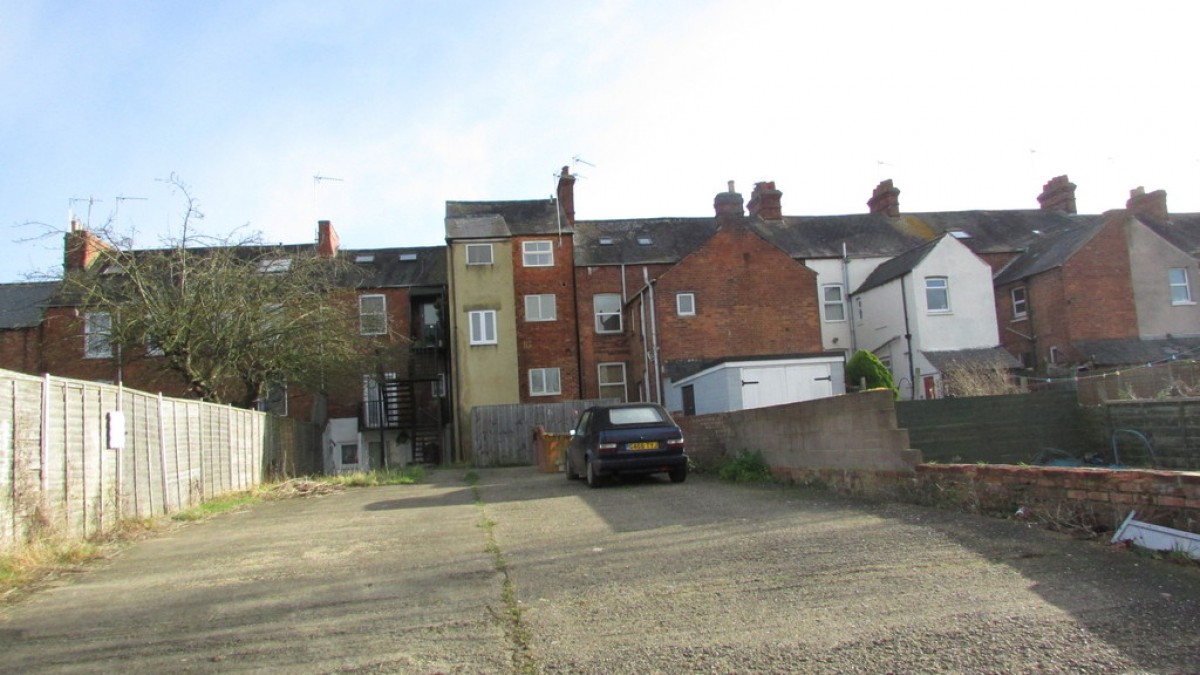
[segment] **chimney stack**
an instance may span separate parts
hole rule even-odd
[[[714,207],[717,218],[722,219],[732,217],[740,217],[744,215],[743,206],[744,202],[741,194],[737,193],[734,189],[734,181],[730,180],[728,183],[728,192],[718,193],[714,199]]]
[[[1130,197],[1126,205],[1127,210],[1139,219],[1148,220],[1155,222],[1164,223],[1169,221],[1166,199],[1167,195],[1165,190],[1156,190],[1146,194],[1144,187],[1140,186],[1130,192]]]
[[[774,181],[756,183],[747,207],[751,216],[756,216],[764,220],[782,220],[781,199],[782,192],[776,189]]]
[[[318,255],[323,258],[331,258],[335,257],[339,249],[340,239],[329,220],[320,220],[318,223],[319,228],[318,232],[317,251]]]
[[[573,227],[575,221],[574,198],[574,185],[577,177],[570,175],[568,166],[563,166],[559,178],[557,189],[557,197],[562,216],[565,222],[568,227]]]
[[[70,231],[65,234],[64,241],[64,271],[67,272],[87,270],[104,250],[112,250],[112,247],[100,238],[86,229],[78,219],[71,218]]]
[[[872,196],[868,201],[869,212],[873,214],[878,213],[893,217],[900,215],[899,200],[900,189],[895,188],[891,179],[882,180],[874,189]]]
[[[1041,210],[1058,211],[1069,214],[1077,214],[1075,193],[1076,185],[1070,182],[1065,174],[1053,178],[1043,186],[1042,193],[1037,197]]]

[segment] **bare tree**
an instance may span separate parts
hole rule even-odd
[[[85,270],[67,272],[63,288],[80,305],[109,315],[109,336],[121,358],[154,357],[162,369],[175,375],[190,394],[202,399],[250,407],[263,398],[274,383],[298,384],[312,391],[322,391],[341,376],[357,376],[368,366],[373,348],[359,334],[354,304],[346,301],[358,280],[355,267],[337,259],[321,258],[312,246],[265,246],[256,236],[215,238],[199,235],[195,222],[203,215],[185,185],[173,175],[169,180],[186,203],[177,237],[166,240],[162,249],[132,250],[127,240],[105,231],[95,260]]]

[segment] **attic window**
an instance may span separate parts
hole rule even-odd
[[[648,246],[653,243],[651,238],[647,236],[638,236],[637,239],[637,243],[642,246]]]
[[[599,244],[604,246],[613,245],[614,241],[612,237],[599,237]]]
[[[355,263],[370,263],[374,261],[374,254],[360,254],[355,257]]]
[[[275,273],[284,272],[290,269],[293,260],[286,258],[280,259],[264,259],[258,261],[259,271],[263,273]]]
[[[103,269],[102,274],[109,275],[123,274],[127,270],[119,263],[114,263]]]
[[[413,261],[417,260],[417,253],[402,253],[398,256],[400,261]]]
[[[950,230],[949,234],[953,237],[960,240],[973,238],[970,233],[960,230]]]

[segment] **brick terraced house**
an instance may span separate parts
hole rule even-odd
[[[555,199],[446,202],[445,246],[341,250],[331,224],[320,222],[315,251],[349,261],[362,272],[345,297],[359,312],[361,331],[380,336],[381,354],[401,345],[405,359],[380,361],[356,388],[315,398],[308,392],[288,392],[286,414],[322,425],[327,471],[342,471],[408,463],[471,459],[470,411],[479,406],[597,399],[658,401],[682,415],[741,409],[840,394],[846,390],[842,364],[858,348],[872,351],[891,368],[903,398],[939,398],[947,370],[961,363],[1025,369],[1029,374],[1062,374],[1192,354],[1200,347],[1200,309],[1196,302],[1200,237],[1200,214],[1169,214],[1164,193],[1134,190],[1125,208],[1097,215],[1076,214],[1073,185],[1062,175],[1045,184],[1036,209],[903,213],[893,181],[880,182],[862,214],[786,217],[775,183],[757,182],[747,204],[733,186],[715,196],[710,217],[649,217],[613,220],[575,219],[575,177],[563,168]],[[175,393],[153,373],[153,357],[120,363],[104,351],[103,326],[88,319],[88,309],[57,300],[53,284],[0,284],[0,368],[123,382],[138,388]],[[82,231],[67,234],[66,265],[88,265],[99,244]]]

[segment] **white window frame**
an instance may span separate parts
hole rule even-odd
[[[623,332],[623,311],[620,294],[616,293],[605,293],[593,295],[594,325],[596,333],[601,334],[618,334]],[[616,298],[616,311],[606,311],[602,313],[599,306],[601,298],[609,299]],[[616,316],[618,325],[615,330],[605,329],[602,324],[603,319],[612,316]]]
[[[1169,268],[1168,273],[1168,282],[1172,305],[1190,305],[1195,304],[1191,291],[1187,268],[1179,267],[1181,268]],[[1175,280],[1174,275],[1179,272],[1182,276],[1182,280]],[[1182,298],[1176,298],[1176,290],[1182,290]]]
[[[530,396],[552,396],[561,394],[561,370],[558,368],[533,368],[528,371],[528,379]],[[553,383],[548,380],[553,378]]]
[[[111,338],[111,315],[106,312],[87,312],[84,317],[84,358],[96,359],[101,358],[111,358],[113,354]]]
[[[388,331],[387,298],[382,294],[364,294],[359,296],[359,313],[360,335],[385,335]],[[381,308],[375,309],[365,308],[366,302],[377,300],[381,303]]]
[[[597,364],[597,377],[599,398],[619,398],[620,401],[624,402],[628,401],[626,370],[625,362],[606,362]],[[620,367],[620,381],[618,382],[605,380],[604,375],[607,368],[613,368]],[[620,386],[621,393],[619,397],[605,396],[605,388],[611,389]]]
[[[845,287],[839,283],[822,285],[822,305],[821,309],[823,322],[845,322],[847,319],[847,315]],[[834,307],[838,308],[841,314],[840,318],[830,318],[830,309]],[[838,297],[835,299],[830,299],[828,293],[832,290],[836,290]]]
[[[553,294],[533,294],[524,296],[525,308],[525,320],[528,322],[543,322],[556,321],[556,296]]]
[[[554,265],[553,244],[552,240],[535,240],[522,242],[522,251],[523,255],[522,259],[524,267],[551,267]]]
[[[490,265],[494,264],[493,244],[489,243],[473,243],[471,244],[466,244],[466,263],[468,266],[477,265]],[[473,260],[473,251],[477,253],[486,251],[486,255],[481,256],[480,260]]]
[[[1013,318],[1014,320],[1027,318],[1028,314],[1028,293],[1026,287],[1020,286],[1010,290],[1010,297],[1012,306]],[[1020,298],[1017,297],[1019,292]]]
[[[680,316],[694,316],[697,314],[696,310],[695,293],[691,292],[683,292],[676,295],[677,314]]]
[[[478,310],[468,312],[469,340],[469,345],[493,345],[498,344],[496,310]]]
[[[926,307],[928,313],[935,314],[945,314],[951,312],[951,307],[949,295],[949,280],[947,276],[929,276],[925,278],[925,285]],[[931,301],[931,293],[940,293],[944,298],[944,307],[933,308]],[[940,287],[936,285],[938,282],[942,283]]]

